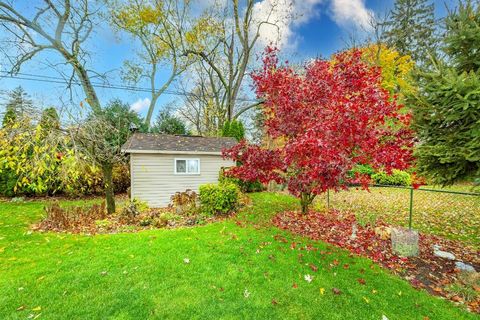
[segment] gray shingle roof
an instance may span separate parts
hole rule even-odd
[[[174,152],[174,151],[198,153],[219,153],[225,148],[229,148],[237,144],[237,142],[234,138],[224,137],[212,137],[190,136],[179,135],[159,134],[134,133],[122,147],[122,151],[129,153],[154,152]]]

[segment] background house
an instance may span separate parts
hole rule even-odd
[[[130,156],[131,192],[131,198],[147,202],[150,207],[164,207],[169,204],[171,196],[176,192],[190,189],[197,192],[201,184],[218,182],[219,172],[222,167],[229,167],[236,164],[232,161],[222,159],[222,149],[232,147],[237,143],[234,138],[190,136],[176,135],[134,133],[121,149]]]

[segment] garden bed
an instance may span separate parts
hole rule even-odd
[[[179,212],[174,207],[158,208],[160,209],[146,207],[140,208],[134,203],[127,203],[125,207],[119,212],[107,215],[104,203],[94,205],[88,208],[80,207],[63,208],[56,202],[45,208],[46,216],[38,223],[33,225],[31,229],[34,231],[47,232],[63,232],[77,234],[111,234],[121,232],[137,232],[143,230],[167,228],[189,227],[197,225],[202,225],[226,219],[230,215],[205,215],[198,212]]]
[[[418,257],[401,257],[392,252],[389,234],[390,227],[385,222],[377,221],[375,225],[359,225],[353,213],[333,211],[325,212],[310,212],[307,216],[293,211],[281,213],[273,218],[273,223],[278,227],[315,240],[322,240],[346,249],[355,254],[365,256],[406,279],[415,287],[426,289],[429,293],[446,298],[458,303],[464,303],[470,311],[480,313],[480,277],[478,272],[461,272],[456,268],[455,261],[439,257],[434,254],[434,245],[454,255],[456,260],[473,266],[476,271],[480,270],[480,251],[469,247],[465,247],[461,242],[443,239],[436,236],[420,234],[419,246],[421,251]]]

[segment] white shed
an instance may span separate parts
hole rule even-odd
[[[233,161],[223,159],[222,150],[236,145],[236,140],[232,138],[158,134],[150,134],[134,133],[121,149],[130,156],[131,192],[131,198],[145,201],[151,208],[168,206],[171,196],[176,192],[190,189],[197,192],[201,184],[218,182],[219,172],[222,167],[230,167],[234,165]]]

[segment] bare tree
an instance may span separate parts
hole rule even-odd
[[[238,103],[243,83],[260,37],[262,26],[267,25],[277,28],[278,21],[274,21],[273,14],[276,9],[276,0],[272,1],[269,14],[259,20],[255,15],[254,6],[255,0],[246,0],[240,5],[238,0],[231,0],[225,8],[212,15],[211,19],[216,18],[221,27],[220,32],[214,33],[207,39],[209,43],[202,48],[186,47],[185,54],[197,56],[208,69],[207,73],[210,78],[202,84],[210,86],[209,91],[213,98],[215,104],[226,111],[226,120],[230,121],[237,118],[246,111],[259,105],[259,102],[249,103],[240,107]]]
[[[191,57],[185,56],[181,49],[182,37],[188,37],[193,38],[197,36],[196,32],[197,28],[192,22],[190,15],[190,1],[186,0],[181,1],[173,0],[129,0],[119,5],[111,2],[111,22],[117,30],[127,33],[140,43],[140,48],[137,61],[124,61],[123,79],[135,84],[142,80],[146,79],[149,83],[151,99],[145,121],[148,128],[158,99],[178,76],[182,74],[191,62]],[[165,70],[168,74],[163,82],[159,83],[159,72]]]
[[[20,1],[6,1],[0,0],[0,28],[6,32],[7,36],[4,40],[8,45],[1,49],[11,65],[10,73],[15,74],[19,72],[24,63],[30,60],[42,52],[47,50],[59,53],[63,60],[64,64],[72,66],[73,71],[69,81],[69,86],[78,79],[86,96],[86,100],[96,114],[102,110],[96,91],[92,84],[92,77],[99,75],[86,67],[86,61],[88,54],[84,44],[89,38],[96,24],[95,20],[101,7],[93,5],[87,0],[69,1],[71,0],[43,0],[42,5],[34,9],[34,14],[30,17],[20,12],[18,5]],[[15,52],[9,51],[13,47]]]

